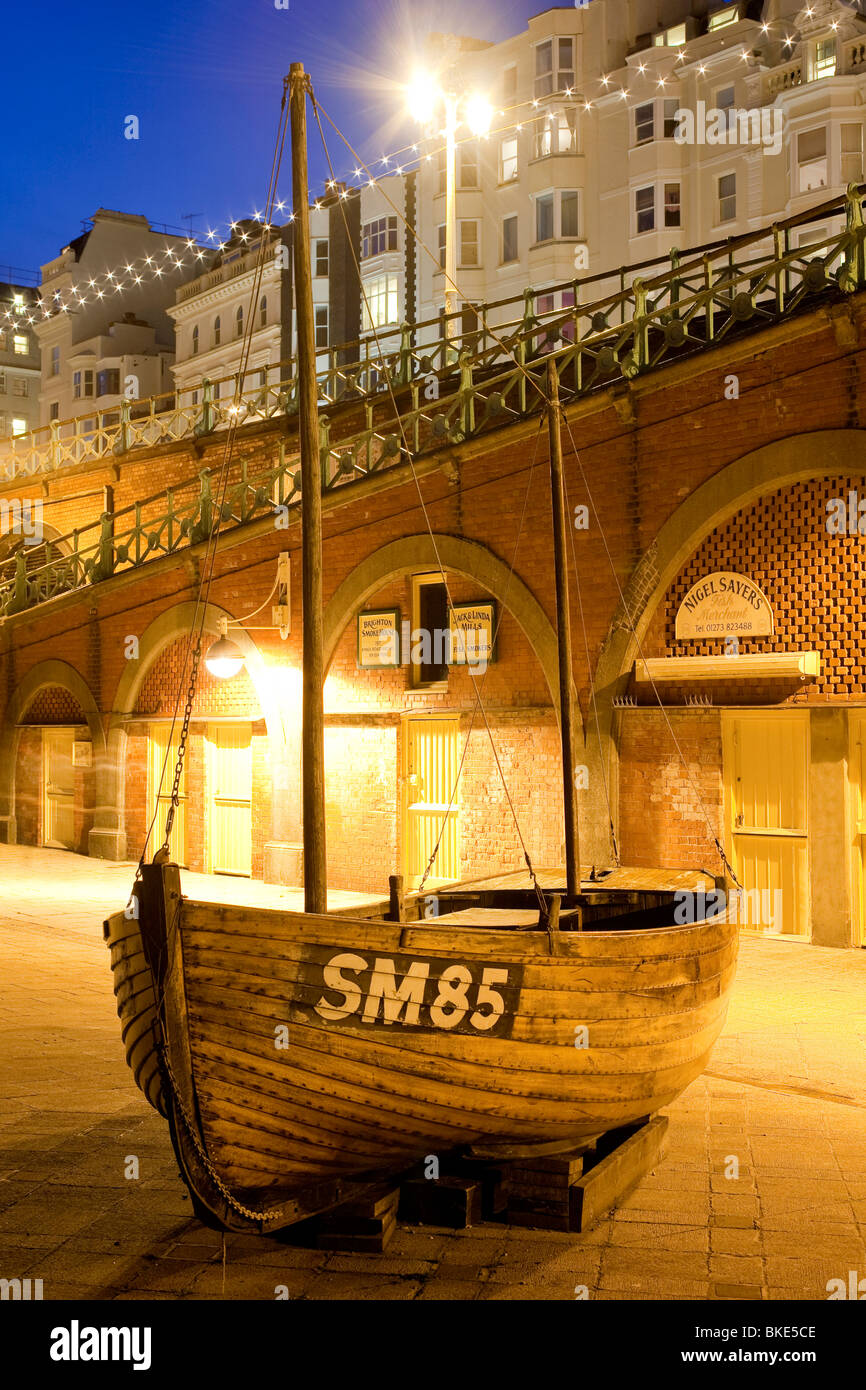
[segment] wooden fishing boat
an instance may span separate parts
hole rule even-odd
[[[724,914],[693,926],[633,926],[639,915],[673,918],[673,901],[647,909],[620,902],[621,914],[578,930],[538,928],[538,913],[516,908],[459,908],[432,921],[394,923],[200,903],[181,896],[176,868],[149,865],[139,886],[139,920],[117,913],[106,925],[130,1064],[149,1101],[169,1116],[179,1159],[203,1219],[221,1227],[273,1229],[350,1198],[360,1185],[458,1147],[548,1152],[646,1117],[671,1102],[702,1072],[724,1022],[737,953],[737,925]],[[583,905],[605,912],[618,904],[595,904],[590,890]]]
[[[395,880],[386,911],[373,920],[326,911],[321,628],[321,534],[314,340],[309,272],[303,68],[293,66],[291,96],[297,261],[304,585],[303,816],[306,910],[302,913],[198,902],[182,896],[180,873],[163,848],[151,864],[141,864],[131,904],[105,924],[127,1059],[146,1098],[168,1119],[179,1162],[201,1219],[222,1229],[273,1230],[351,1199],[381,1178],[455,1149],[508,1156],[557,1150],[642,1119],[671,1102],[702,1072],[725,1019],[737,953],[737,917],[718,910],[701,922],[678,925],[677,896],[724,886],[724,879],[649,870],[580,874],[572,737],[574,717],[559,410],[555,372],[550,374],[550,444],[558,630],[566,872],[454,885],[404,899]]]

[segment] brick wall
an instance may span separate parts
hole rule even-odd
[[[719,711],[667,711],[667,717],[658,709],[635,709],[623,713],[620,752],[620,847],[622,863],[631,867],[701,868],[715,874],[719,872],[718,856],[712,837],[722,838],[723,806],[721,724]]]
[[[726,357],[718,352],[636,383],[633,420],[606,392],[574,409],[570,416],[580,467],[567,431],[564,451],[569,507],[587,502],[587,484],[603,527],[575,533],[589,656],[587,660],[577,604],[573,605],[575,676],[585,710],[592,671],[635,564],[684,500],[726,466],[759,447],[821,429],[860,429],[866,377],[866,348],[843,346],[820,310],[767,341],[756,339],[754,356],[739,363],[740,400],[725,400]],[[861,699],[865,689],[857,645],[863,600],[857,541],[828,537],[822,526],[826,496],[844,496],[853,478],[788,489],[745,512],[699,547],[658,612],[646,650],[654,656],[690,648],[672,643],[669,628],[674,605],[694,577],[721,567],[742,569],[769,590],[778,617],[778,645],[815,646],[825,654],[828,670],[820,685],[797,693],[808,701]],[[553,622],[554,604],[546,451],[543,429],[524,436],[506,426],[482,441],[448,448],[450,474],[430,473],[420,483],[430,521],[440,532],[477,541],[517,572]],[[192,571],[179,561],[171,570],[139,572],[134,586],[106,585],[83,592],[79,603],[39,610],[6,623],[0,659],[0,701],[6,700],[35,663],[53,657],[71,662],[88,680],[94,663],[92,629],[99,629],[99,708],[110,711],[124,670],[123,635],[141,632],[166,609],[195,595]],[[338,648],[326,689],[330,742],[339,760],[329,772],[331,804],[339,804],[346,830],[332,836],[335,874],[348,874],[348,847],[356,837],[357,767],[382,767],[384,726],[350,723],[349,715],[445,710],[465,716],[473,701],[467,673],[453,671],[447,694],[411,691],[404,672],[357,673],[353,622]],[[541,825],[538,853],[558,857],[559,833],[547,807],[531,803],[537,787],[555,782],[554,765],[539,779],[534,764],[555,750],[549,693],[527,640],[507,616],[500,632],[500,664],[491,668],[484,696],[500,722],[511,772],[531,823]],[[666,862],[708,861],[683,798],[683,824],[642,837],[641,773],[651,781],[655,807],[681,804],[658,714],[623,715],[622,794],[624,860],[653,838]],[[325,601],[356,566],[389,542],[426,529],[414,483],[404,479],[377,492],[371,485],[342,489],[342,507],[325,510]],[[300,669],[301,597],[298,529],[259,535],[220,553],[210,599],[233,612],[248,612],[266,600],[279,550],[292,551],[293,633],[288,643],[255,634],[267,660]],[[220,445],[214,440],[198,455],[187,449],[121,463],[123,497],[142,496],[218,460]],[[690,755],[708,783],[719,777],[720,754],[712,714],[682,713]],[[257,710],[252,690],[237,679],[205,694],[197,707],[210,717]],[[166,712],[174,687],[173,657],[163,657],[142,690],[140,713]],[[463,840],[490,860],[506,852],[502,807],[490,805],[488,827]],[[408,583],[399,581],[371,599],[367,607],[398,606],[410,614]],[[268,435],[241,440],[240,450],[263,461],[277,453],[277,427]],[[857,334],[866,318],[866,295],[850,298]],[[400,849],[388,834],[376,861],[376,889],[380,886],[378,863]],[[84,488],[81,476],[69,476],[56,484],[69,495]],[[478,587],[455,582],[455,598],[478,598]],[[483,789],[493,787],[481,763],[469,776]],[[81,515],[99,511],[99,500],[73,501]],[[645,748],[638,737],[643,728],[651,730]]]

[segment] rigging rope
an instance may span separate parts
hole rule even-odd
[[[524,363],[519,362],[508,344],[490,325],[481,307],[466,296],[459,285],[444,271],[446,282],[470,307],[485,331],[512,361],[526,380],[542,398],[546,409],[550,410],[552,405],[544,385],[534,377]],[[710,839],[718,854],[721,862],[738,888],[741,886],[713,826],[664,707],[656,683],[652,682],[653,690],[664,717],[674,747],[681,762],[706,824]],[[381,195],[396,214],[406,230],[431,260],[438,271],[442,270],[438,255],[430,248],[384,189],[380,189]],[[642,652],[634,623],[625,601],[612,556],[593,502],[592,509],[599,528],[606,554],[623,606],[625,616],[642,656]],[[369,174],[369,170],[347,138],[325,110],[321,108],[325,118],[359,164]],[[561,413],[570,437],[573,451],[589,496],[589,488],[565,409]],[[605,777],[605,794],[612,831],[613,819],[607,782]],[[596,708],[596,718],[599,741],[601,737]],[[603,750],[600,745],[600,763],[603,764]],[[614,835],[613,842],[618,859],[618,849]],[[317,122],[321,128],[316,105]]]
[[[414,459],[397,401],[390,364],[383,357],[382,364],[390,398],[417,494],[420,507],[432,546],[436,565],[445,589],[448,613],[453,620],[454,606],[447,578],[415,465]],[[547,915],[547,905],[530,856],[500,758],[477,679],[471,668],[466,668],[473,685],[477,709],[480,713],[487,731],[493,756],[514,823],[517,836],[542,915]],[[350,235],[342,199],[340,205],[347,236],[361,288],[362,297],[378,352],[383,355],[377,326],[371,312],[357,252]],[[315,118],[327,164],[333,181],[334,173],[329,149],[322,125],[316,96],[310,83],[309,92]],[[448,813],[453,803],[453,794]],[[429,864],[425,880],[429,873]]]
[[[248,307],[241,356],[220,468],[215,505],[211,517],[193,615],[181,669],[190,671],[180,737],[178,743],[171,795],[162,848],[168,851],[176,810],[180,803],[179,791],[202,651],[204,630],[231,465],[239,422],[242,385],[248,366],[255,320],[255,311],[269,246],[263,232]],[[288,125],[288,78],[284,78],[280,114],[272,159],[266,203],[266,221],[271,222]],[[155,807],[146,831],[145,839],[135,876],[137,881],[146,858],[148,843],[159,813],[159,798],[167,769],[172,740],[178,719],[182,687],[179,685],[155,799]]]

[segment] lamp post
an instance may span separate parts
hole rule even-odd
[[[445,248],[445,337],[450,339],[456,336],[457,206],[457,135],[462,124],[466,124],[474,136],[480,137],[489,131],[493,110],[483,97],[475,96],[467,100],[462,99],[454,80],[449,77],[448,85],[440,85],[436,78],[418,71],[408,87],[408,101],[410,112],[421,125],[429,126],[439,111],[444,111],[446,191]]]

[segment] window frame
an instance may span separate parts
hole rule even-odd
[[[512,265],[519,261],[519,215],[513,212],[503,216],[501,224],[501,265]],[[513,224],[514,230],[514,256],[506,256],[506,224]]]
[[[634,236],[641,236],[653,233],[657,230],[656,223],[656,188],[655,183],[634,188],[633,197]],[[639,202],[640,195],[650,193],[652,197],[651,205],[640,207]],[[651,219],[650,225],[641,227],[641,216],[646,217],[648,214]]]
[[[499,184],[506,185],[516,181],[519,177],[519,141],[516,134],[504,138],[500,141],[499,160]],[[508,156],[507,160],[503,150],[506,145],[514,147],[513,162],[513,174],[506,175],[506,163],[511,164],[512,156]]]
[[[535,204],[535,245],[545,245],[556,240],[556,190],[551,189],[537,194],[534,200]],[[541,236],[541,230],[540,216],[542,205],[546,208],[549,203],[550,210],[550,236]]]
[[[737,220],[738,216],[737,205],[738,191],[736,170],[730,170],[725,173],[716,176],[716,202],[718,218],[718,225],[726,225]],[[721,214],[723,202],[728,202],[733,198],[733,215],[725,217]],[[733,179],[733,193],[722,195],[722,183],[729,179]]]
[[[458,244],[457,249],[458,253],[457,260],[458,269],[476,269],[481,267],[483,263],[482,259],[481,218],[460,218],[458,222]],[[465,256],[466,241],[464,235],[464,227],[474,226],[475,230],[475,236],[474,240],[476,259],[472,261],[466,261]]]

